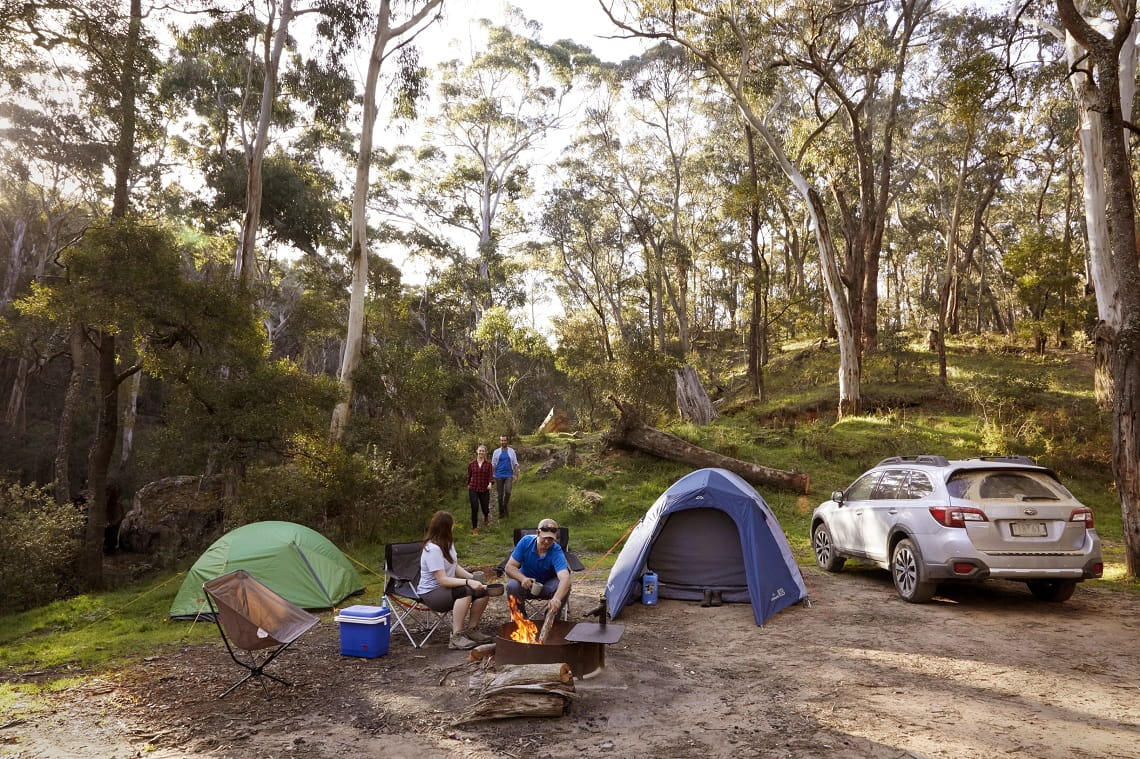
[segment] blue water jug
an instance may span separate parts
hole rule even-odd
[[[656,605],[658,600],[658,577],[656,573],[648,569],[642,578],[642,603],[645,605]]]

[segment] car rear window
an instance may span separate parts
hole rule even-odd
[[[947,490],[951,497],[959,498],[1007,500],[1060,500],[1068,494],[1057,488],[1047,476],[1037,472],[1000,471],[996,472],[975,471],[957,472],[947,483]]]

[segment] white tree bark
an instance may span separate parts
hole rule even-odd
[[[377,25],[365,80],[363,123],[359,143],[352,207],[350,260],[352,268],[352,279],[346,340],[339,375],[343,395],[333,410],[330,435],[334,442],[342,442],[350,416],[355,392],[354,375],[361,361],[369,250],[367,234],[366,203],[369,189],[375,125],[377,117],[377,90],[379,74],[389,42],[411,32],[442,4],[442,0],[426,0],[405,23],[392,27],[391,0],[382,0],[378,12]]]

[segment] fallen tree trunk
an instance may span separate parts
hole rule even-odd
[[[801,494],[810,493],[810,480],[807,474],[772,468],[733,458],[699,447],[670,434],[644,424],[617,399],[611,396],[611,400],[618,408],[621,415],[608,441],[611,445],[633,449],[656,456],[700,468],[710,467],[723,468],[736,474],[752,484],[779,487]]]

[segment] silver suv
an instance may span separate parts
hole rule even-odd
[[[980,581],[992,577],[1026,582],[1034,597],[1059,603],[1070,598],[1080,580],[1102,576],[1101,542],[1094,528],[1094,515],[1060,483],[1056,474],[1025,457],[1007,456],[951,461],[941,456],[910,456],[887,458],[814,510],[811,523],[811,542],[818,565],[829,572],[839,572],[848,557],[869,561],[890,570],[897,591],[904,600],[917,603],[929,600],[941,581]]]

